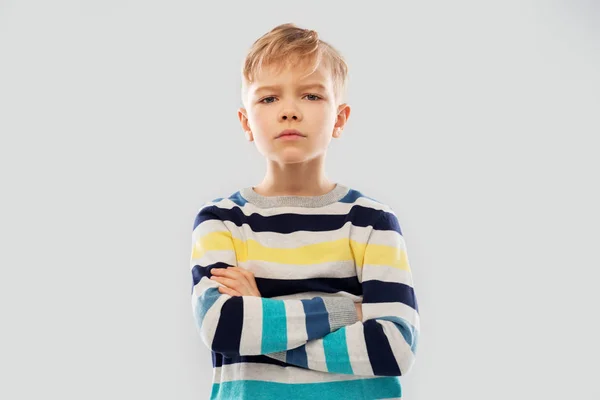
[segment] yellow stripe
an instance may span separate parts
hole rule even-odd
[[[203,236],[198,239],[192,248],[191,259],[197,259],[203,257],[205,253],[209,251],[234,250],[231,233],[227,231],[216,231]]]
[[[357,266],[361,268],[364,264],[375,265],[384,265],[409,271],[410,269],[405,250],[397,247],[373,244],[368,244],[352,241],[347,238],[292,248],[279,248],[267,247],[252,239],[244,241],[233,237],[230,232],[220,231],[207,234],[199,238],[193,247],[192,258],[201,258],[206,251],[221,250],[235,250],[237,262],[252,261],[264,261],[283,264],[309,265],[330,262],[355,260]]]
[[[407,256],[407,252],[403,249],[399,247],[374,244],[369,244],[364,259],[364,264],[375,265],[385,265],[411,272]]]

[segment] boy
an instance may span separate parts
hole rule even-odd
[[[242,75],[243,108],[237,114],[247,137],[267,160],[266,175],[261,183],[203,205],[196,216],[193,229],[191,264],[193,278],[192,303],[195,319],[203,342],[211,349],[214,369],[211,399],[400,399],[402,394],[399,377],[409,371],[414,362],[419,332],[419,313],[404,240],[396,215],[389,207],[339,183],[327,180],[324,170],[325,153],[331,138],[338,138],[350,114],[350,107],[342,101],[348,67],[335,49],[319,39],[315,31],[302,29],[292,24],[282,24],[256,40],[245,60]]]

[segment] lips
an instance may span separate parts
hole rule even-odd
[[[282,131],[281,131],[276,138],[287,137],[293,137],[295,136],[300,137],[304,137],[306,136],[299,131],[294,129],[287,129]]]

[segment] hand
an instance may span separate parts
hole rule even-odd
[[[358,321],[362,321],[363,317],[362,312],[362,303],[355,303],[354,302],[358,317]]]
[[[240,267],[230,266],[226,268],[213,268],[211,271],[212,275],[210,279],[220,283],[226,287],[220,286],[218,288],[220,293],[227,294],[233,296],[249,296],[262,297],[258,289],[253,273],[250,271]]]

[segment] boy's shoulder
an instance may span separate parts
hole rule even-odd
[[[216,208],[221,208],[230,209],[235,206],[242,207],[248,202],[241,194],[241,190],[237,190],[225,194],[220,197],[209,197],[209,200],[204,199],[204,202],[201,202],[197,210],[198,214],[204,210],[208,210]]]
[[[388,213],[395,214],[392,206],[381,198],[373,197],[367,194],[362,190],[355,188],[350,187],[347,194],[339,201],[342,203],[347,203],[361,207],[365,207],[377,210],[383,213]]]

